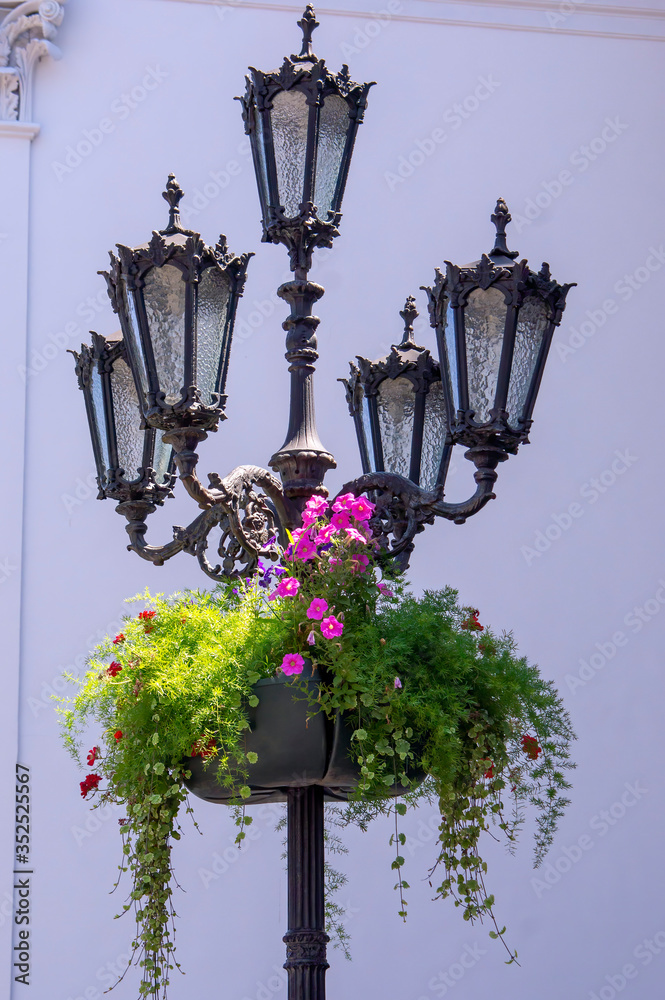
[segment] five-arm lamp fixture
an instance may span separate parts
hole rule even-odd
[[[240,104],[252,151],[263,218],[263,241],[286,245],[294,278],[277,289],[292,311],[284,323],[291,384],[290,415],[285,441],[268,463],[281,479],[255,466],[238,467],[224,479],[212,473],[206,488],[197,477],[198,446],[224,417],[226,380],[236,311],[251,254],[231,255],[223,235],[215,247],[204,245],[199,234],[181,227],[178,206],[184,194],[171,174],[163,194],[169,205],[168,225],[136,250],[120,245],[105,275],[112,304],[120,320],[122,339],[113,343],[96,334],[76,357],[79,384],[84,392],[101,498],[111,498],[128,521],[129,549],[158,565],[182,550],[196,556],[204,572],[215,580],[253,573],[259,557],[277,558],[288,530],[299,526],[305,501],[314,494],[328,495],[322,480],[336,461],[320,442],[316,428],[312,383],[317,353],[315,304],[325,290],[307,277],[315,247],[331,247],[341,219],[341,207],[358,128],[362,121],[371,84],[353,84],[346,66],[335,76],[312,52],[312,33],[318,22],[310,5],[299,22],[304,45],[277,70],[265,73],[252,69]],[[438,360],[414,342],[415,299],[410,295],[402,312],[405,333],[386,358],[372,362],[359,357],[344,385],[359,444],[363,475],[345,484],[341,492],[368,493],[377,506],[370,524],[384,557],[406,567],[415,535],[438,516],[462,523],[493,498],[498,465],[528,440],[532,415],[555,327],[560,323],[569,287],[553,281],[546,263],[537,274],[507,248],[505,231],[511,215],[500,198],[491,217],[497,230],[494,247],[477,262],[461,267],[448,263],[426,290],[431,324],[436,332]],[[326,938],[323,928],[323,789],[314,785],[282,791],[289,802],[289,934],[287,940],[290,1000],[323,1000]],[[147,518],[172,492],[175,470],[202,511],[187,528],[175,527],[173,539],[160,547],[146,544]],[[475,493],[463,504],[444,501],[444,485],[453,445],[462,444],[475,467]],[[219,528],[218,563],[207,560],[208,538],[214,528]],[[301,901],[318,899],[308,927],[292,926],[303,919]]]

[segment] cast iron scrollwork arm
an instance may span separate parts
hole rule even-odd
[[[508,457],[497,447],[484,446],[468,450],[464,456],[476,464],[475,478],[476,491],[468,500],[458,503],[444,502],[442,485],[431,491],[423,490],[410,480],[395,474],[383,472],[368,473],[344,485],[339,493],[370,494],[376,506],[370,525],[384,555],[395,560],[400,569],[407,569],[409,557],[414,547],[412,539],[438,516],[461,524],[482,509],[488,501],[495,498],[493,488],[497,478],[496,465]]]
[[[286,544],[285,529],[298,523],[298,512],[282,491],[281,485],[271,473],[254,466],[240,466],[223,480],[215,474],[209,475],[210,489],[203,487],[191,467],[182,478],[188,491],[204,510],[187,528],[175,526],[173,540],[159,547],[145,543],[146,518],[156,507],[147,500],[127,501],[115,508],[128,519],[127,530],[130,540],[129,549],[156,565],[160,565],[179,552],[184,551],[196,557],[203,571],[213,580],[232,579],[249,575],[254,571],[260,554],[271,560],[279,557],[282,545]],[[208,538],[214,528],[218,528],[221,534],[217,549],[221,562],[213,566],[207,557]],[[255,492],[255,485],[264,493]]]

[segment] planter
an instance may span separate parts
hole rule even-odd
[[[290,677],[282,676],[260,680],[253,689],[260,702],[255,708],[248,707],[250,729],[245,731],[244,752],[256,752],[258,759],[256,763],[247,765],[248,781],[252,796],[242,801],[251,803],[287,801],[286,789],[316,785],[323,786],[326,800],[346,801],[355,791],[360,781],[360,768],[352,756],[351,737],[353,729],[341,715],[333,722],[320,711],[307,719],[308,702]],[[216,777],[217,766],[213,760],[206,766],[201,757],[192,757],[186,762],[192,776],[184,783],[193,794],[208,801],[227,804],[235,798],[232,789],[221,786]],[[315,694],[320,674],[308,664],[305,669],[310,671],[306,686]],[[418,772],[412,775],[419,783],[424,779],[426,774]],[[389,794],[396,796],[402,793],[401,789],[388,788]]]

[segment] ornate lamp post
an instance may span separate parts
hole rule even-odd
[[[299,23],[303,33],[303,48],[271,73],[251,69],[241,106],[251,144],[263,217],[263,240],[286,245],[294,277],[277,291],[292,309],[284,324],[291,383],[290,414],[286,439],[269,463],[282,479],[254,466],[242,466],[223,479],[212,473],[205,488],[196,474],[198,446],[224,417],[224,390],[236,310],[251,254],[231,256],[223,236],[213,249],[179,224],[178,204],[184,194],[171,174],[164,195],[170,209],[168,225],[137,250],[121,246],[106,277],[113,307],[120,317],[123,340],[113,345],[94,333],[92,349],[84,345],[76,358],[79,383],[85,395],[101,498],[112,497],[126,520],[131,550],[158,566],[182,550],[196,556],[204,572],[215,581],[253,573],[259,556],[277,558],[287,530],[300,526],[304,502],[314,494],[328,495],[322,480],[335,461],[319,440],[315,425],[313,386],[319,320],[311,311],[325,289],[307,279],[314,247],[331,246],[341,218],[340,209],[355,141],[371,84],[353,85],[346,66],[334,77],[312,51],[312,33],[317,24],[311,5]],[[511,217],[500,199],[492,216],[497,232],[494,249],[470,267],[448,266],[427,290],[431,323],[436,331],[439,361],[414,342],[415,299],[409,297],[403,310],[404,334],[388,357],[374,363],[360,357],[344,383],[360,449],[363,475],[345,485],[341,492],[370,493],[377,507],[371,524],[383,558],[407,566],[415,535],[438,516],[462,523],[492,499],[497,466],[525,443],[554,328],[560,321],[569,287],[552,281],[547,264],[536,274],[506,246],[505,228]],[[288,931],[286,935],[289,1000],[325,1000],[326,939],[324,915],[324,785],[299,779],[268,791],[288,805]],[[203,511],[163,546],[146,544],[147,518],[171,493],[173,462],[184,486]],[[475,467],[475,493],[463,504],[444,501],[444,488],[451,448],[460,442]],[[208,538],[218,528],[217,564],[207,559]]]

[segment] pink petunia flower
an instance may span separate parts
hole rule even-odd
[[[350,527],[346,529],[346,535],[350,540],[366,544],[368,539],[364,534],[355,528]]]
[[[296,543],[304,537],[309,538],[309,526],[304,526],[296,529],[292,532],[293,542]]]
[[[334,512],[339,512],[346,511],[351,512],[353,506],[356,502],[356,498],[354,494],[348,493],[338,497],[333,504],[332,508]]]
[[[316,535],[314,540],[317,545],[326,544],[332,541],[337,531],[336,527],[330,523],[323,526]]]
[[[323,619],[321,623],[321,630],[322,634],[329,638],[334,638],[341,635],[344,627],[342,622],[337,619],[333,614],[327,618]]]
[[[359,521],[367,521],[372,515],[375,509],[376,505],[364,497],[359,497],[351,507],[351,514]]]
[[[323,496],[318,495],[314,495],[310,497],[305,505],[305,511],[311,512],[316,516],[322,516],[328,509],[329,505]]]
[[[305,509],[302,514],[302,520],[303,528],[309,528],[317,519],[317,515],[312,511]]]
[[[304,659],[301,654],[286,654],[283,658],[282,664],[279,667],[285,675],[293,675],[302,673],[304,666]]]
[[[273,600],[278,597],[292,597],[297,595],[301,583],[296,579],[291,576],[281,579],[276,589],[270,597],[269,600]]]
[[[377,588],[383,596],[392,597],[393,593],[382,581],[376,584]]]
[[[342,559],[335,557],[331,557],[329,561],[330,568],[332,572],[337,566],[342,566]]]
[[[296,546],[294,552],[294,558],[303,561],[308,561],[315,558],[317,551],[316,547],[310,537],[302,537]]]
[[[333,528],[338,529],[347,529],[351,527],[351,516],[348,510],[341,510],[333,515],[330,523]]]
[[[328,609],[328,604],[324,599],[314,598],[307,610],[306,614],[309,619],[321,620]]]
[[[352,571],[353,573],[357,572],[364,573],[369,563],[369,558],[363,554],[354,554],[350,557],[353,562]]]

